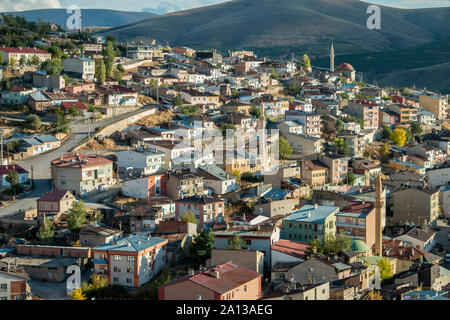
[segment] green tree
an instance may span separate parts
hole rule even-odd
[[[73,118],[75,118],[81,115],[81,111],[78,109],[74,107],[73,107],[69,109],[69,115]]]
[[[232,173],[232,175],[237,179],[235,180],[239,183],[241,180],[241,174],[239,170],[234,170]]]
[[[347,184],[352,185],[355,183],[356,179],[356,178],[353,172],[349,172],[347,175]]]
[[[190,210],[188,210],[182,214],[180,219],[184,222],[189,222],[195,224],[197,224],[197,220],[194,213]]]
[[[412,121],[410,125],[410,129],[413,136],[414,136],[422,134],[423,130],[422,127],[420,123],[416,121]]]
[[[58,108],[55,112],[55,119],[51,124],[53,128],[57,130],[57,132],[62,131],[60,132],[67,133],[69,129],[69,123],[70,123],[69,119],[66,118],[65,115],[64,111],[62,109]]]
[[[39,230],[39,237],[42,243],[45,244],[49,244],[53,243],[54,234],[54,230],[51,219],[49,218],[45,218]]]
[[[341,233],[335,236],[334,234],[328,233],[324,235],[323,239],[317,239],[310,241],[307,250],[308,256],[313,252],[315,247],[317,253],[320,253],[329,256],[334,256],[341,252],[350,248],[351,244],[351,238],[348,237]]]
[[[104,61],[100,59],[98,59],[96,63],[96,71],[95,76],[97,80],[97,84],[103,85],[106,79],[106,69]]]
[[[49,75],[58,75],[62,72],[63,68],[63,64],[61,60],[57,59],[51,59],[43,62],[41,66],[41,69],[45,70]]]
[[[17,60],[15,58],[11,57],[10,59],[9,57],[9,64],[11,67],[15,67],[17,64]]]
[[[211,251],[214,246],[214,235],[211,230],[207,231],[204,231],[194,237],[193,241],[190,246],[190,252],[193,258],[196,263],[204,265],[205,261],[211,257]]]
[[[261,109],[260,108],[256,106],[252,106],[252,107],[249,112],[251,115],[257,118],[259,118],[261,113]]]
[[[387,259],[385,258],[381,259],[377,262],[377,265],[380,269],[381,274],[380,277],[381,284],[383,284],[393,277],[393,273],[391,265]]]
[[[16,195],[16,191],[19,184],[19,176],[17,172],[17,171],[10,169],[12,170],[9,170],[5,179],[10,185],[12,190],[13,190],[14,195]]]
[[[400,128],[396,128],[393,132],[390,137],[390,140],[399,146],[403,146],[405,143],[407,138],[406,136],[406,132],[405,130]]]
[[[311,64],[309,56],[306,54],[304,54],[302,58],[302,63],[301,63],[304,70],[307,71],[311,68]]]
[[[348,143],[342,138],[336,138],[335,143],[335,152],[341,155],[347,156],[350,152],[348,145]]]
[[[73,231],[78,231],[87,221],[86,215],[86,211],[84,203],[81,199],[79,202],[75,201],[73,202],[72,206],[68,220],[68,224],[69,228]]]
[[[391,136],[393,131],[392,130],[389,126],[385,125],[383,127],[383,139],[389,139]]]
[[[293,151],[293,149],[288,142],[284,137],[280,137],[279,140],[279,155],[280,159],[287,159],[292,155]]]
[[[401,94],[404,96],[408,96],[412,94],[411,93],[410,89],[409,89],[405,87],[401,90]]]
[[[389,159],[390,153],[390,148],[388,143],[386,143],[382,146],[381,150],[381,154],[383,158],[383,159],[386,163],[388,159]]]
[[[26,62],[26,60],[25,56],[21,56],[20,60],[19,61],[19,65],[21,66],[25,66]]]
[[[104,62],[105,64],[106,70],[106,74],[109,78],[113,76],[113,72],[115,53],[113,43],[112,41],[107,41],[106,47],[103,51]]]
[[[335,130],[337,131],[341,131],[343,127],[343,122],[339,119],[337,119],[335,123]]]
[[[235,250],[240,250],[245,246],[246,242],[245,240],[241,239],[240,235],[238,234],[232,238],[228,240],[228,249]]]
[[[41,128],[42,124],[42,122],[38,115],[31,114],[26,118],[25,125],[28,129],[34,130],[38,130]]]
[[[125,69],[122,64],[118,64],[117,66],[117,70],[118,70],[123,73],[125,72]]]
[[[35,66],[39,65],[40,61],[40,60],[35,54],[33,57],[29,59],[29,63],[30,65]]]
[[[174,98],[173,102],[174,106],[179,106],[183,105],[183,101],[180,95],[178,95]]]
[[[348,92],[344,92],[341,94],[341,98],[344,100],[348,100],[350,97]]]
[[[272,68],[271,71],[271,73],[270,77],[273,79],[279,80],[279,77],[274,68]]]

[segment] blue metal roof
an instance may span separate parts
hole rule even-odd
[[[132,236],[114,241],[108,243],[94,248],[96,250],[124,251],[133,252],[139,252],[163,242],[167,241],[167,239],[158,238],[154,237],[148,237],[144,236],[132,235]]]
[[[313,205],[306,205],[299,209],[295,211],[290,215],[285,218],[285,221],[311,222],[319,223],[324,221],[327,217],[333,214],[339,210],[339,207],[329,206],[320,206],[322,205],[317,206],[317,210]],[[308,218],[308,211],[310,214]]]

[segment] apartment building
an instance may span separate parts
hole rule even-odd
[[[94,269],[94,273],[105,277],[110,285],[116,284],[128,287],[139,287],[146,283],[159,274],[166,262],[166,246],[169,240],[155,237],[138,236],[134,235],[126,238],[115,240],[103,245],[95,247],[92,250]]]
[[[313,187],[325,185],[328,179],[328,168],[319,162],[311,160],[301,161],[301,177],[305,182]]]
[[[51,162],[51,175],[55,189],[68,190],[77,195],[83,195],[95,191],[102,191],[107,189],[115,184],[115,180],[113,176],[113,162],[99,155],[91,155],[75,153],[70,153],[61,156]]]
[[[377,103],[367,100],[359,100],[355,101],[349,101],[348,107],[345,110],[348,114],[352,116],[363,120],[364,124],[364,129],[377,129],[379,126],[379,106]]]
[[[75,74],[85,80],[91,80],[91,81],[95,79],[95,61],[89,58],[83,57],[76,57],[72,58],[68,58],[63,61],[64,69],[65,72],[71,73]]]
[[[295,121],[303,126],[303,133],[308,136],[320,137],[322,133],[321,115],[314,113],[310,113],[299,111],[289,110],[291,111],[286,111],[285,116],[285,121]]]
[[[320,156],[321,162],[327,166],[329,170],[328,177],[328,183],[337,183],[346,182],[347,179],[349,158],[342,156],[334,154],[328,154]]]
[[[308,242],[315,239],[322,239],[327,234],[336,235],[336,215],[339,211],[339,207],[318,205],[306,205],[295,211],[285,218],[284,222],[285,238],[289,240],[304,242]]]
[[[39,58],[39,62],[43,62],[47,60],[51,59],[51,53],[40,49],[34,48],[27,48],[19,47],[15,48],[7,47],[0,47],[0,52],[3,56],[3,61],[7,63],[11,63],[11,59],[13,59],[18,63],[23,57],[27,61],[35,57]]]
[[[143,175],[150,175],[159,172],[163,171],[164,161],[164,153],[160,152],[156,152],[135,150],[126,150],[122,151],[116,152],[118,171],[119,169],[119,174],[128,177],[139,177]]]
[[[420,94],[419,99],[420,108],[433,113],[439,121],[447,118],[448,112],[448,97],[435,95],[421,95]]]
[[[175,201],[175,217],[178,221],[185,213],[191,212],[195,215],[197,222],[197,226],[198,230],[203,231],[205,227],[215,223],[223,221],[225,213],[225,205],[223,199],[215,198],[207,196],[194,196],[181,199]]]
[[[180,92],[180,94],[181,98],[189,104],[194,105],[211,105],[217,107],[220,105],[219,100],[219,96],[215,95],[216,94],[204,93],[193,90],[184,90]]]
[[[166,196],[166,187],[167,179],[165,174],[153,174],[151,175],[129,180],[122,181],[122,191],[125,196],[141,199],[146,199],[149,197],[155,197]]]
[[[30,279],[27,275],[21,273],[2,271],[0,269],[0,301],[5,300],[32,300],[32,296],[31,289],[28,283]]]
[[[182,198],[194,196],[201,196],[205,194],[203,177],[195,174],[188,170],[182,170],[180,169],[175,171],[167,173],[167,177],[166,192],[168,197],[174,200],[182,199]]]

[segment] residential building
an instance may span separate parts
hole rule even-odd
[[[196,196],[202,196],[205,194],[203,178],[200,176],[193,173],[188,170],[175,170],[177,171],[167,173],[167,179],[166,190],[167,194],[171,199],[175,200],[187,197]]]
[[[51,59],[51,53],[40,49],[34,48],[27,48],[19,47],[15,48],[7,47],[0,47],[0,52],[3,56],[3,61],[6,63],[10,63],[13,58],[18,64],[23,57],[27,62],[35,57],[39,59],[39,62],[43,62],[47,60]]]
[[[123,151],[116,152],[117,163],[118,169],[120,174],[127,177],[139,177],[143,175],[151,175],[163,171],[163,167],[165,163],[163,159],[164,159],[165,154],[161,152],[142,151],[136,150],[127,150]]]
[[[203,178],[204,188],[210,188],[213,194],[222,195],[236,190],[239,188],[236,182],[236,178],[219,167],[215,165],[200,165],[197,170],[197,174]]]
[[[321,114],[310,113],[299,111],[285,111],[285,121],[295,121],[298,123],[302,124],[303,128],[303,133],[308,136],[320,137],[322,133]]]
[[[146,233],[155,231],[157,224],[162,220],[163,216],[162,208],[159,206],[154,206],[150,204],[148,205],[141,205],[135,208],[129,213],[130,219],[130,233]]]
[[[84,80],[95,80],[95,61],[89,58],[81,57],[76,57],[72,58],[68,58],[63,61],[64,69],[65,72],[75,74],[80,77]]]
[[[323,186],[328,180],[328,168],[322,164],[317,161],[311,160],[300,161],[301,167],[301,177],[305,182],[313,187],[319,186]]]
[[[7,92],[2,94],[2,99],[1,100],[2,104],[7,105],[20,105],[27,104],[29,96],[29,95],[35,91],[35,89],[32,89],[19,86],[12,86]]]
[[[327,234],[336,235],[336,215],[339,211],[339,207],[316,205],[305,205],[286,217],[284,221],[284,235],[285,239],[303,242],[307,242],[316,239],[322,239]]]
[[[18,183],[21,185],[25,184],[29,182],[29,172],[20,166],[16,164],[11,164],[13,165],[0,165],[0,169],[1,185],[2,188],[10,188],[10,184],[7,180],[8,173],[9,171],[13,171],[17,172],[18,176]]]
[[[181,91],[180,94],[181,98],[189,104],[196,105],[210,105],[216,107],[220,106],[219,105],[219,96],[218,96],[214,94],[204,93],[193,90],[184,90],[186,91]]]
[[[79,232],[79,240],[82,246],[95,247],[108,243],[112,241],[117,240],[123,237],[123,231],[113,229],[104,224],[100,222],[93,222],[82,227]]]
[[[401,240],[403,243],[425,251],[429,253],[436,243],[437,231],[433,230],[429,225],[417,225],[402,235],[395,237],[395,240]]]
[[[448,112],[448,97],[444,96],[432,95],[420,95],[419,98],[420,108],[430,112],[433,113],[438,120],[442,120],[447,118]]]
[[[439,190],[431,187],[422,187],[420,188],[404,188],[391,194],[393,201],[393,216],[388,218],[392,223],[403,224],[407,222],[416,224],[416,225],[424,223],[424,221],[434,224],[439,214]]]
[[[32,300],[32,296],[31,289],[28,283],[30,279],[26,274],[18,273],[14,272],[0,271],[0,301],[7,300]]]
[[[37,211],[39,217],[52,215],[56,216],[67,211],[72,208],[73,204],[76,200],[75,196],[69,191],[65,190],[56,190],[52,192],[49,192],[43,196],[37,199]]]
[[[146,199],[152,197],[166,196],[166,190],[167,178],[165,174],[154,174],[142,177],[129,180],[124,180],[122,183],[122,191],[125,196],[141,199]]]
[[[145,143],[148,147],[150,151],[156,154],[163,153],[164,155],[163,162],[164,168],[168,169],[172,169],[185,163],[192,163],[192,156],[194,149],[190,144],[184,143],[177,143],[173,141],[159,140],[155,140],[153,141],[146,141]]]
[[[203,231],[204,229],[217,222],[222,222],[224,218],[225,214],[225,205],[222,199],[215,198],[207,196],[192,196],[190,197],[186,197],[175,201],[175,217],[178,221],[185,213],[191,212],[196,216],[198,230]]]
[[[110,187],[115,184],[115,180],[113,176],[113,162],[99,155],[91,155],[75,153],[70,153],[61,156],[51,162],[51,174],[54,187],[58,189],[68,190],[77,195],[83,195],[95,191],[102,191]]]
[[[348,107],[345,110],[348,114],[359,119],[363,120],[364,124],[364,129],[377,129],[379,126],[379,108],[378,104],[368,100],[359,100],[355,101],[349,101]]]
[[[306,252],[308,247],[308,243],[304,243],[283,239],[281,239],[272,246],[271,251],[271,269],[277,264],[292,263],[298,263],[303,262],[306,258]]]
[[[237,264],[243,266],[259,273],[260,274],[264,274],[264,255],[261,251],[244,249],[239,250],[229,249],[211,249],[211,258],[207,260],[206,266],[213,266],[222,264],[227,262],[232,261]]]
[[[328,173],[328,182],[336,184],[343,182],[347,182],[348,166],[349,158],[347,157],[334,154],[324,154],[320,156],[320,161],[324,164],[329,168]]]
[[[265,268],[269,268],[271,259],[271,246],[280,239],[280,228],[269,225],[249,225],[227,224],[217,224],[212,226],[212,231],[214,234],[215,249],[228,249],[230,240],[239,235],[242,240],[245,241],[243,249],[256,250],[260,251],[264,253],[264,258]]]
[[[195,272],[191,269],[188,275],[159,287],[159,300],[257,300],[261,298],[262,292],[262,275],[246,267],[238,265],[232,261],[227,262],[204,270]]]
[[[148,282],[160,273],[166,262],[166,246],[169,240],[155,237],[137,236],[130,236],[122,239],[115,240],[103,245],[98,246],[92,249],[94,268],[94,273],[105,277],[110,285],[116,284],[128,287],[139,287]]]
[[[371,248],[375,243],[375,222],[376,224],[375,215],[375,208],[373,204],[368,202],[363,201],[354,203],[340,210],[336,215],[336,228],[337,234],[344,234],[344,235],[354,239],[358,239],[364,241]]]

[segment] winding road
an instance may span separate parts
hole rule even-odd
[[[36,208],[36,200],[42,196],[47,192],[51,190],[51,179],[50,162],[62,155],[69,152],[88,136],[89,131],[92,134],[97,127],[103,127],[137,114],[146,109],[146,106],[138,110],[91,124],[71,122],[72,136],[65,141],[60,148],[23,160],[14,162],[30,172],[30,179],[33,174],[34,184],[32,191],[27,194],[22,198],[0,209],[0,216],[8,216],[14,214],[20,209]]]

